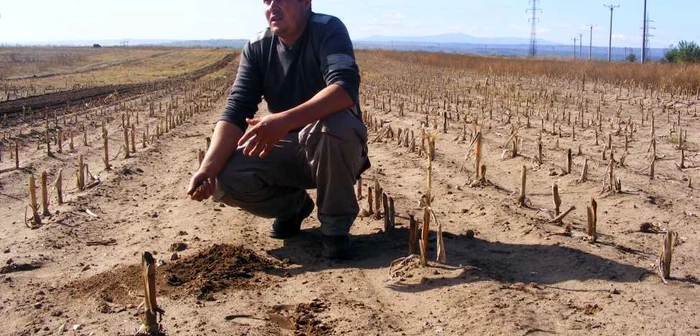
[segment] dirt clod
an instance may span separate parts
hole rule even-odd
[[[467,239],[474,239],[475,235],[475,232],[472,230],[467,230],[466,235]]]
[[[643,233],[660,233],[661,231],[659,227],[658,226],[648,222],[641,223],[639,231]]]
[[[584,315],[594,315],[603,310],[596,304],[587,304],[586,306],[581,309],[583,311]]]
[[[0,274],[4,274],[16,272],[21,272],[34,270],[39,268],[40,266],[41,265],[22,263],[16,263],[11,259],[10,258],[7,262],[6,266],[3,266],[0,270]]]
[[[187,244],[186,244],[182,242],[176,242],[178,243],[174,243],[169,247],[169,251],[172,252],[179,252],[183,251],[188,248]]]

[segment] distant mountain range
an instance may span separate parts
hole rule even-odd
[[[357,40],[359,42],[376,42],[389,43],[393,42],[408,43],[463,43],[470,44],[493,45],[529,45],[530,39],[508,37],[494,38],[487,38],[477,37],[465,34],[457,33],[451,33],[429,36],[374,36]],[[561,45],[561,43],[538,39],[538,44],[543,45]]]
[[[529,44],[483,44],[461,43],[412,42],[386,42],[354,41],[355,49],[373,49],[407,51],[420,51],[493,56],[523,57],[529,55]],[[574,58],[574,45],[554,44],[550,45],[538,44],[537,57],[563,58]],[[611,57],[613,61],[623,61],[630,54],[634,54],[639,57],[639,49],[613,47],[611,51]],[[590,49],[591,58],[595,60],[607,60],[609,48],[594,46]],[[648,58],[652,61],[661,59],[664,55],[665,49],[655,48],[649,48]],[[576,46],[576,58],[589,59],[589,46]]]

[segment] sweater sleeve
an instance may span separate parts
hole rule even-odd
[[[320,37],[319,55],[323,77],[327,85],[336,84],[342,87],[350,96],[355,104],[359,105],[358,97],[360,80],[359,71],[358,67],[355,61],[353,46],[346,27],[338,18],[333,18],[325,25]]]
[[[241,130],[245,131],[248,126],[245,120],[247,118],[253,118],[258,109],[258,105],[262,99],[262,83],[260,71],[258,66],[256,66],[253,46],[249,41],[243,48],[240,58],[240,62],[236,79],[228,97],[226,106],[219,120],[232,123],[238,126]]]

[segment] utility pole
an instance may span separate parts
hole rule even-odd
[[[577,57],[576,58],[577,49],[576,51],[577,47],[577,38],[573,38],[573,43],[574,41],[573,48],[573,53],[574,61]]]
[[[594,25],[586,25],[590,28],[589,43],[589,60],[592,60],[592,38],[593,28],[596,26]]]
[[[613,16],[613,12],[615,8],[619,8],[621,6],[617,5],[603,5],[606,7],[610,9],[610,24],[609,41],[608,58],[608,62],[611,62],[612,58],[612,34]]]
[[[579,33],[579,58],[582,59],[583,59],[582,54],[582,33]]]
[[[537,13],[542,11],[537,6],[540,0],[529,0],[532,7],[527,9],[526,12],[531,12],[532,16],[529,20],[531,24],[531,35],[529,51],[529,56],[534,58],[537,54],[537,34],[536,25],[539,19],[537,17]]]
[[[641,57],[641,63],[645,63],[646,56],[647,38],[647,28],[648,30],[647,23],[648,19],[647,14],[647,0],[644,0],[644,5],[643,30]]]

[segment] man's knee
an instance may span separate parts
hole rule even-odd
[[[366,129],[363,123],[355,116],[350,112],[346,110],[334,114],[328,117],[323,119],[312,125],[308,126],[300,133],[300,136],[309,136],[315,134],[322,133],[333,136],[329,139],[341,141],[358,142],[366,141]]]
[[[219,198],[223,199],[224,196],[230,199],[249,199],[262,191],[265,187],[265,183],[257,174],[256,170],[251,168],[250,158],[245,157],[242,153],[242,149],[239,148],[236,152],[230,159],[218,175],[216,180],[217,184],[216,188],[215,199]]]
[[[273,218],[280,210],[275,208],[275,204],[270,204],[270,200],[276,196],[275,192],[264,180],[259,177],[255,171],[243,170],[230,160],[229,163],[221,172],[217,178],[216,190],[213,196],[214,201],[222,203],[232,207],[237,207],[257,216],[267,218]]]
[[[346,152],[351,155],[360,155],[367,142],[367,132],[363,123],[356,117],[347,111],[341,111],[306,127],[299,134],[299,141],[306,149],[307,155],[315,153],[318,147],[328,150]]]

